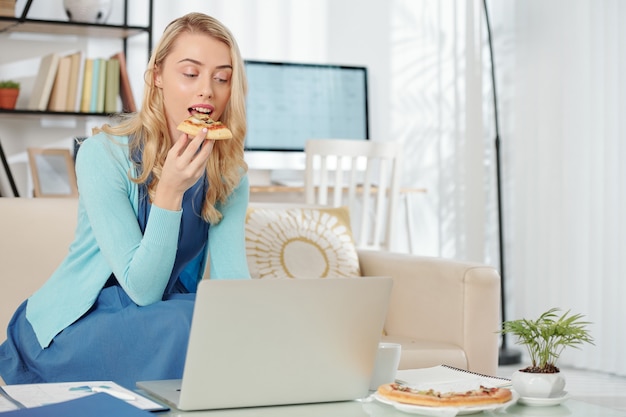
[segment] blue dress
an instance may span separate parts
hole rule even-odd
[[[113,274],[93,306],[88,312],[56,336],[48,348],[42,349],[25,314],[27,301],[21,304],[8,326],[7,339],[0,347],[0,376],[9,384],[98,380],[111,380],[129,388],[134,388],[137,381],[159,379],[176,379],[182,377],[199,269],[207,240],[209,224],[201,218],[200,213],[208,183],[202,178],[185,193],[178,249],[172,273],[161,302],[141,307],[136,305],[119,285]],[[150,210],[145,188],[141,186],[138,221],[143,232]]]

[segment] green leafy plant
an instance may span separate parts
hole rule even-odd
[[[520,371],[532,373],[555,373],[560,371],[556,363],[562,352],[567,347],[579,348],[583,343],[595,344],[586,327],[591,323],[582,320],[583,316],[579,314],[571,315],[569,310],[560,316],[558,314],[559,308],[553,308],[541,314],[537,320],[522,319],[503,322],[502,333],[514,334],[518,339],[517,344],[524,345],[527,349],[531,359],[531,365]]]
[[[0,89],[19,89],[20,87],[20,83],[10,80],[2,80],[4,81],[0,81]]]

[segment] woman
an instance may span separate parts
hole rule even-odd
[[[173,21],[167,27],[148,64],[143,104],[139,112],[129,116],[114,127],[105,125],[83,143],[77,155],[76,168],[80,196],[76,235],[66,258],[43,286],[19,307],[9,325],[7,342],[0,346],[0,375],[8,384],[89,380],[112,380],[132,388],[137,380],[181,378],[196,287],[209,261],[211,279],[249,278],[245,256],[244,223],[249,191],[243,154],[243,142],[246,130],[245,113],[246,82],[243,62],[232,34],[217,20],[200,13],[191,13]],[[206,128],[193,138],[176,130],[177,124],[195,112],[210,113],[211,118],[223,122],[233,132],[233,139],[216,141],[205,140]]]

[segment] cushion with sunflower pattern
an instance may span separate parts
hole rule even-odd
[[[315,278],[360,276],[358,258],[350,226],[349,211],[347,207],[261,207],[249,206],[246,218],[246,245],[248,265],[253,278]]]

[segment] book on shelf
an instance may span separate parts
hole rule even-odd
[[[70,77],[67,95],[68,95],[65,111],[72,112],[76,112],[78,109],[78,104],[80,100],[81,90],[80,88],[82,79],[82,65],[83,67],[82,51],[78,51],[70,55],[71,64],[70,69]]]
[[[136,111],[135,103],[130,86],[123,53],[118,53],[110,58],[83,58],[83,51],[78,51],[62,56],[55,53],[44,56],[38,72],[37,81],[29,105],[29,109],[46,111],[96,113],[115,113],[119,111],[119,102],[122,102],[122,111]]]
[[[100,113],[104,111],[104,89],[106,78],[106,60],[102,58],[95,58],[92,74],[92,79],[91,98],[89,111],[93,113]]]
[[[97,101],[96,106],[96,113],[104,113],[105,94],[105,90],[107,74],[106,73],[108,67],[107,64],[107,60],[103,58],[99,58],[100,64],[100,71],[98,79]]]
[[[82,90],[80,106],[80,112],[88,113],[90,110],[92,88],[93,74],[93,67],[94,59],[90,58],[86,58],[83,67],[83,73]]]
[[[124,52],[119,52],[114,55],[111,58],[117,59],[119,61],[120,75],[120,88],[119,92],[122,103],[122,112],[136,112],[137,110],[128,74],[125,56]]]
[[[69,55],[60,58],[59,61],[56,74],[51,91],[49,100],[47,110],[60,112],[65,111],[67,102],[70,79],[71,63],[71,59]]]
[[[104,112],[110,114],[118,111],[118,99],[120,88],[120,65],[119,60],[115,58],[107,60],[106,78],[104,104]]]
[[[95,112],[97,107],[98,95],[98,82],[100,74],[100,66],[101,60],[98,58],[93,58],[93,66],[91,74],[91,86],[90,99],[89,106],[87,112]]]
[[[52,53],[42,57],[34,84],[33,89],[29,98],[28,107],[29,110],[34,110],[45,111],[47,108],[60,59],[60,55],[57,53]]]

